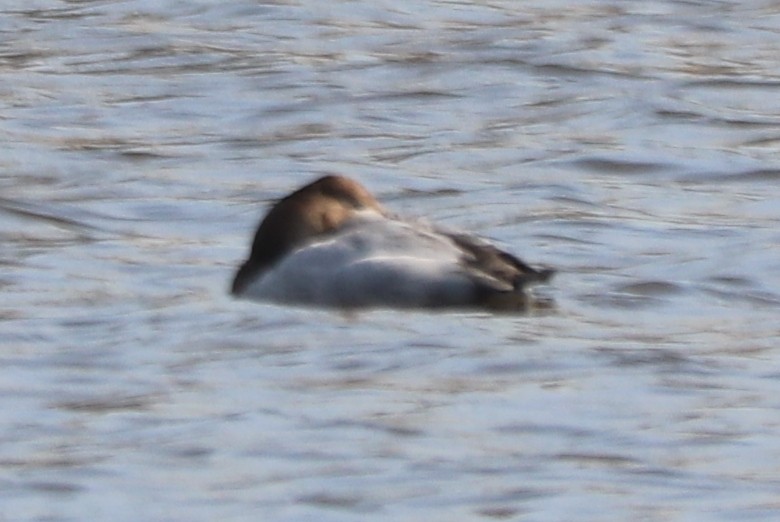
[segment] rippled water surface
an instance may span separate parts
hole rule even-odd
[[[0,520],[304,521],[602,520],[775,520],[780,513],[780,4],[768,1],[422,1],[69,1],[4,2],[0,17]],[[556,266],[561,273],[545,293],[556,300],[556,309],[521,316],[379,311],[351,315],[233,301],[225,291],[260,216],[273,199],[327,171],[357,177],[392,209],[492,237],[532,262]]]

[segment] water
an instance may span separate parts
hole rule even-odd
[[[38,1],[0,7],[0,290],[0,521],[144,520],[409,521],[478,520],[773,520],[780,514],[780,393],[780,260],[780,96],[780,8],[773,2],[299,2]],[[233,301],[225,291],[259,217],[273,199],[327,171],[357,177],[392,209],[493,237],[530,261],[556,266],[562,272],[547,293],[556,299],[556,310],[522,316],[377,312],[349,315]]]

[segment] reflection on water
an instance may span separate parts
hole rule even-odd
[[[772,519],[778,515],[777,393],[780,290],[778,179],[780,8],[768,2],[427,2],[226,3],[122,1],[74,2],[45,1],[0,8],[0,132],[4,146],[0,156],[0,357],[2,516],[10,520],[126,520],[303,519],[336,520],[384,517],[398,520],[489,519],[577,520]],[[327,171],[357,177],[393,209],[490,236],[526,257],[556,266],[555,309],[523,316],[374,312],[350,316],[232,301],[226,288],[267,202]]]

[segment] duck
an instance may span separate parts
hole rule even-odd
[[[326,175],[296,190],[274,203],[256,229],[249,256],[236,271],[230,291],[234,297],[279,304],[309,306],[350,310],[376,308],[412,309],[458,309],[523,310],[529,306],[529,285],[548,282],[555,272],[552,268],[533,268],[517,257],[474,235],[445,229],[419,220],[402,218],[387,211],[367,189],[355,180],[339,175]]]

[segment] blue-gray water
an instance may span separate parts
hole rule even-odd
[[[0,521],[450,521],[454,520],[619,521],[775,520],[780,511],[780,4],[768,1],[336,1],[69,1],[5,2],[0,9]],[[254,226],[270,201],[326,171],[357,177],[392,209],[494,238],[529,261],[557,266],[561,273],[546,293],[557,301],[555,310],[525,316],[373,312],[353,316],[233,301],[226,292],[233,270],[247,252]]]

